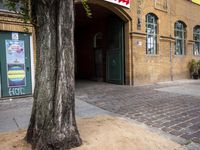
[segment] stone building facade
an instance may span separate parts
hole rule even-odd
[[[188,62],[192,59],[200,60],[199,36],[200,20],[200,5],[196,4],[189,0],[119,0],[120,4],[130,3],[130,8],[119,5],[103,0],[88,0],[88,4],[92,14],[92,18],[88,18],[82,5],[80,0],[75,0],[75,57],[76,79],[86,79],[109,82],[115,84],[138,85],[150,84],[158,82],[185,79],[189,79]],[[21,36],[29,36],[29,46],[28,50],[29,56],[24,56],[25,63],[28,58],[30,68],[26,66],[22,67],[20,71],[16,70],[21,78],[29,76],[30,81],[27,81],[30,90],[25,92],[17,86],[13,86],[11,82],[13,78],[19,80],[15,75],[14,77],[12,68],[13,64],[8,65],[5,58],[10,54],[1,53],[1,71],[0,74],[1,78],[0,82],[1,92],[0,97],[30,94],[33,92],[34,85],[35,47],[35,40],[34,29],[31,24],[25,24],[20,20],[16,14],[7,10],[2,6],[3,0],[0,3],[0,39],[5,47],[5,43],[10,41],[5,38],[4,34],[8,34],[11,44],[16,40],[20,41],[20,39],[13,39],[14,35]],[[0,51],[5,51],[10,48],[6,47]],[[24,30],[24,26],[28,28],[28,32]],[[26,84],[20,83],[22,87]],[[2,69],[7,66],[7,70]],[[31,73],[26,74],[27,70]]]
[[[103,28],[103,23],[110,15],[114,14],[120,18],[124,24],[123,31],[123,40],[124,45],[123,50],[123,60],[122,64],[124,67],[123,75],[124,79],[122,83],[126,84],[135,85],[149,84],[158,82],[174,80],[187,79],[189,78],[188,63],[191,59],[200,59],[199,48],[195,48],[194,30],[198,30],[200,25],[200,5],[199,5],[187,0],[134,0],[130,1],[130,8],[124,7],[103,1],[97,0],[89,0],[90,8],[94,14],[93,17],[94,20],[99,18],[100,21],[96,24],[91,25],[90,21],[81,21],[90,26],[91,29],[96,28],[90,40],[94,37],[94,33]],[[109,34],[109,20],[104,26],[104,38],[110,38],[105,34]],[[106,72],[110,66],[107,64],[103,67],[105,76],[109,76]],[[105,54],[103,60],[104,64],[109,62],[108,54]],[[78,14],[76,20],[77,26],[81,24],[79,15]],[[90,51],[86,47],[88,54],[94,53],[94,49]],[[109,48],[109,42],[105,48],[107,52]],[[108,77],[104,77],[104,81],[108,80]],[[77,6],[80,1],[76,1],[76,6]],[[79,7],[76,11],[81,12]],[[89,43],[89,36],[87,43]],[[125,0],[124,2],[129,2]],[[102,13],[104,11],[109,11]]]
[[[163,81],[176,80],[185,79],[189,78],[189,74],[187,64],[192,59],[200,59],[199,53],[194,54],[194,29],[199,28],[200,22],[200,6],[189,1],[185,0],[175,0],[167,1],[163,0],[157,1],[147,0],[142,4],[141,19],[142,24],[141,27],[141,31],[137,30],[137,26],[136,23],[133,23],[133,31],[131,34],[132,35],[133,53],[132,57],[134,66],[133,68],[134,72],[133,78],[134,84],[153,83]],[[157,53],[152,55],[148,55],[145,50],[147,49],[147,43],[146,22],[146,15],[149,13],[153,13],[157,18]],[[176,54],[176,35],[176,28],[175,26],[177,22],[183,23],[185,30],[183,35],[184,37],[184,49],[182,54]],[[137,19],[137,13],[131,13],[136,15],[133,16],[133,22]],[[140,46],[136,43],[141,40],[142,45]],[[132,6],[136,6],[134,10],[137,10],[137,4]]]
[[[34,29],[32,25],[28,23],[26,24],[23,23],[22,18],[18,15],[13,12],[9,11],[4,5],[5,1],[3,0],[0,3],[0,98],[6,97],[10,97],[27,95],[31,95],[34,87],[35,57],[35,38]]]

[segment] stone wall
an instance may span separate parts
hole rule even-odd
[[[140,85],[144,84],[148,84],[165,81],[184,79],[189,79],[189,74],[187,66],[188,62],[192,59],[200,59],[200,56],[194,56],[193,53],[193,29],[196,25],[200,25],[200,5],[195,4],[187,0],[131,0],[131,9],[124,8],[120,6],[109,3],[102,0],[88,0],[88,4],[89,3],[95,4],[104,7],[114,13],[118,15],[125,23],[125,68],[125,84]],[[158,18],[158,53],[155,55],[146,55],[146,43],[145,20],[145,16],[149,13],[154,13]],[[175,42],[174,35],[174,23],[179,20],[183,21],[187,25],[186,32],[186,54],[181,56],[174,55],[174,46]],[[23,22],[15,18],[18,17],[14,14],[0,12],[0,31],[9,31],[24,32],[24,26]],[[35,51],[35,39],[34,28],[29,24],[24,25],[29,28],[29,32],[33,35],[34,49],[34,58],[36,58]],[[75,3],[81,2],[80,0],[76,0]]]
[[[192,59],[200,59],[200,56],[193,56],[193,29],[196,25],[200,25],[200,6],[190,2],[186,0],[174,0],[168,1],[167,8],[163,9],[160,9],[162,5],[160,7],[156,6],[155,1],[153,0],[144,0],[139,9],[141,8],[141,15],[138,15],[137,12],[138,6],[136,1],[134,6],[135,11],[132,15],[133,21],[133,30],[131,34],[133,42],[133,53],[132,57],[134,65],[134,85],[137,85],[153,83],[164,81],[174,80],[185,79],[189,78],[189,74],[187,66],[188,62]],[[146,54],[146,44],[145,21],[145,16],[149,13],[154,13],[158,18],[158,51],[156,55],[150,55]],[[186,25],[186,55],[175,55],[174,52],[175,39],[174,38],[174,23],[179,20],[183,21]],[[141,30],[137,30],[137,24],[138,16],[141,17]],[[161,4],[166,1],[160,1]],[[171,46],[171,55],[170,52],[170,44]]]

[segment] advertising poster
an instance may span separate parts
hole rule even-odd
[[[25,86],[26,84],[26,80],[25,63],[25,54],[24,45],[24,41],[16,40],[7,40],[5,41],[6,47],[6,55],[7,71],[8,87],[18,87]]]
[[[8,64],[8,83],[9,87],[18,87],[25,86],[25,69],[23,64]]]

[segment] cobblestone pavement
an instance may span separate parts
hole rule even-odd
[[[181,82],[169,83],[145,86],[134,87],[109,84],[104,83],[88,82],[79,82],[76,86],[76,96],[80,99],[104,109],[138,121],[146,124],[146,125],[154,127],[171,134],[185,139],[189,142],[192,141],[196,143],[200,143],[200,81],[191,82]]]
[[[76,87],[76,115],[79,117],[83,117],[94,116],[100,114],[110,114],[110,112],[124,116],[146,124],[146,125],[154,127],[173,135],[186,139],[188,142],[193,141],[200,144],[200,81],[190,82],[187,83],[183,82],[169,83],[154,85],[135,87],[115,85],[104,83],[90,82],[77,82]],[[0,132],[12,131],[21,128],[27,128],[30,116],[32,104],[32,97],[27,97],[29,98],[18,99],[10,101],[8,100],[0,102]],[[200,150],[200,146],[192,147],[191,150]],[[101,110],[97,107],[103,108]]]

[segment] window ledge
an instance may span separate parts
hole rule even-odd
[[[160,55],[156,54],[146,54],[147,57],[158,57]]]
[[[6,10],[0,9],[0,16],[3,16],[17,18],[15,17],[19,18],[22,17],[22,16],[18,14],[13,11]]]
[[[196,55],[192,55],[196,57],[200,57],[200,54]]]
[[[184,54],[180,55],[176,55],[174,54],[175,57],[185,57],[187,55]]]

